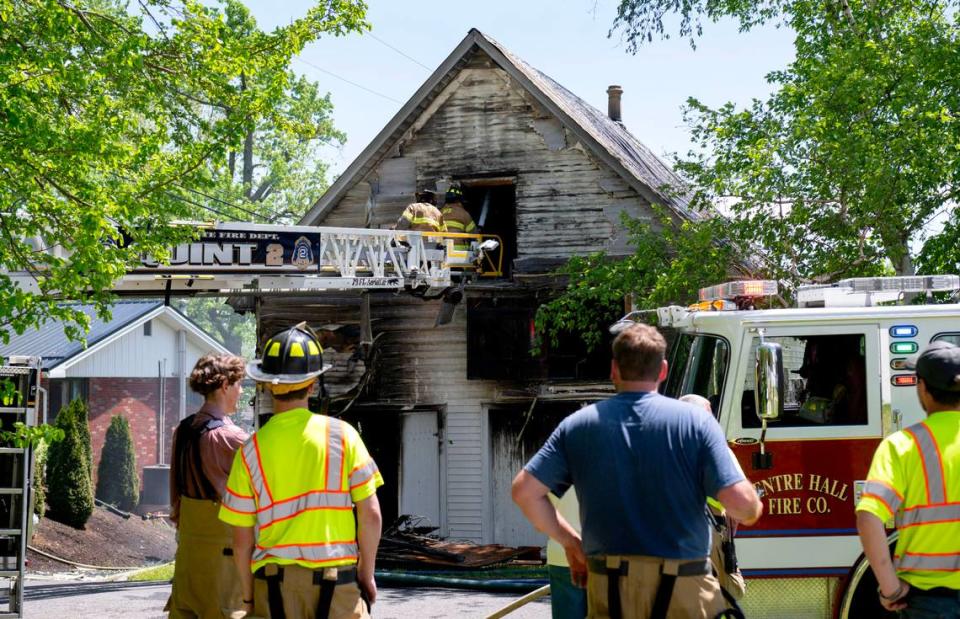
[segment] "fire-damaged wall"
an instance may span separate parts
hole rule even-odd
[[[388,159],[357,181],[323,221],[321,225],[389,227],[395,223],[406,204],[413,200],[414,187],[433,187],[438,183],[501,176],[515,181],[517,257],[521,260],[538,257],[559,257],[591,253],[603,249],[619,252],[625,251],[624,234],[618,225],[621,211],[642,217],[648,204],[624,180],[586,151],[582,144],[487,55],[477,49],[460,72],[414,122]]]
[[[536,453],[563,418],[580,408],[580,402],[531,402],[491,406],[488,412],[491,438],[492,523],[494,540],[510,540],[513,545],[545,545],[546,537],[534,529],[512,501],[510,489],[512,480],[525,463]]]

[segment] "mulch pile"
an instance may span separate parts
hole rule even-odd
[[[50,554],[83,564],[113,567],[138,567],[168,562],[173,560],[176,548],[175,529],[163,520],[144,520],[135,514],[126,519],[97,506],[83,531],[78,530],[46,518],[39,523],[30,545]],[[28,550],[28,572],[64,572],[76,569],[71,566],[57,562]]]

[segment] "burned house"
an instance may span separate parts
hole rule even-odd
[[[399,513],[424,515],[451,538],[516,545],[544,543],[511,502],[509,488],[513,475],[561,419],[584,404],[609,395],[609,355],[605,347],[590,354],[574,336],[536,356],[532,356],[533,320],[537,307],[558,290],[554,270],[570,257],[604,250],[613,255],[629,252],[620,215],[649,216],[651,203],[663,204],[679,217],[689,217],[686,203],[664,188],[678,186],[674,172],[629,133],[619,118],[620,87],[609,87],[609,114],[602,113],[477,30],[470,33],[304,217],[302,225],[390,228],[418,190],[460,184],[475,221],[486,206],[483,232],[501,238],[503,255],[502,276],[471,279],[449,325],[435,326],[441,301],[383,292],[326,294],[313,297],[261,297],[257,301],[260,338],[304,319],[339,341],[325,350],[334,367],[324,380],[334,399],[332,411],[357,425],[387,479],[380,496],[386,524]]]

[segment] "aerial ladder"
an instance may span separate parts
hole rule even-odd
[[[378,229],[274,225],[269,224],[179,222],[197,228],[197,239],[171,249],[169,263],[162,263],[147,255],[114,284],[113,292],[122,296],[194,295],[213,296],[253,295],[353,290],[386,290],[405,291],[422,296],[438,296],[466,277],[494,277],[501,274],[502,242],[494,235],[383,230]],[[16,272],[7,274],[27,291],[38,292],[37,273]]]

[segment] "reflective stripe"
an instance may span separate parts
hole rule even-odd
[[[247,468],[251,480],[251,484],[258,497],[258,503],[261,508],[269,506],[272,502],[272,498],[263,475],[260,460],[256,434],[254,434],[248,442],[242,448],[242,458]]]
[[[349,482],[350,490],[365,483],[375,475],[379,471],[373,459],[370,459],[367,463],[357,467],[351,472]]]
[[[408,220],[412,225],[424,224],[432,226],[439,229],[440,225],[438,221],[434,219],[425,217],[416,217],[404,214],[404,218]]]
[[[919,570],[934,571],[947,571],[951,572],[960,571],[960,553],[905,553],[904,556],[895,558],[895,567],[899,570],[906,570],[915,571]]]
[[[292,560],[302,560],[318,562],[347,559],[357,559],[358,549],[356,543],[350,542],[332,542],[324,544],[289,544],[267,548],[262,547],[258,545],[255,549],[252,558],[254,562],[262,560],[270,556]]]
[[[329,417],[327,419],[328,426],[327,439],[326,470],[326,490],[342,491],[343,475],[344,435],[342,421]]]
[[[292,518],[305,511],[323,509],[349,510],[353,508],[349,493],[315,491],[276,503],[258,513],[258,522],[262,530],[280,521]]]
[[[917,445],[924,469],[924,474],[927,492],[927,505],[946,503],[946,492],[940,455],[939,450],[933,435],[924,423],[920,423],[906,429],[907,433],[911,435]]]
[[[256,513],[257,509],[256,502],[254,497],[246,497],[239,495],[227,488],[222,501],[222,505],[231,511],[242,514],[252,515]]]
[[[931,506],[920,506],[907,509],[897,515],[896,522],[898,528],[908,527],[925,524],[931,524],[951,522],[960,522],[960,503],[953,503]]]
[[[863,490],[863,497],[870,496],[879,500],[885,504],[892,514],[896,514],[903,501],[902,497],[895,489],[883,482],[875,480],[868,480],[865,484]]]

